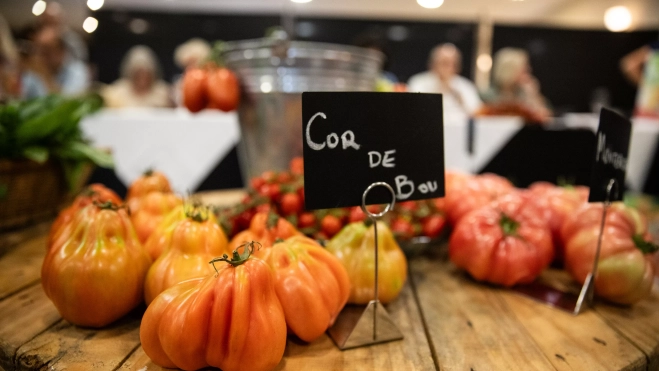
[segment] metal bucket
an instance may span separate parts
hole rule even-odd
[[[383,55],[377,51],[344,45],[265,38],[226,43],[223,53],[225,64],[239,76],[243,93],[238,112],[241,130],[241,141],[238,146],[239,159],[244,180],[247,186],[249,179],[267,170],[285,170],[293,157],[302,155],[302,118],[301,93],[305,91],[374,91],[383,60]]]

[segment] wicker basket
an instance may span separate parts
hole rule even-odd
[[[18,160],[14,161],[0,160],[0,230],[23,226],[53,217],[64,202],[68,201],[70,194],[75,194],[77,190],[70,193],[67,187],[62,168],[56,161],[51,161],[41,164],[28,160]],[[79,186],[82,187],[91,173],[91,166],[83,172]]]

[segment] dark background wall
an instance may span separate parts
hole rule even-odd
[[[641,46],[658,39],[659,31],[646,31],[615,33],[606,31],[593,31],[541,28],[496,26],[494,30],[493,52],[507,46],[517,47],[526,49],[530,55],[533,72],[540,82],[542,92],[550,101],[558,113],[563,112],[585,112],[591,110],[590,103],[595,89],[607,89],[611,105],[629,113],[633,108],[636,92],[636,88],[624,78],[619,69],[619,61],[623,56]]]
[[[658,31],[645,31],[622,33],[525,27],[496,26],[494,30],[493,52],[505,46],[523,47],[529,51],[533,70],[541,84],[542,90],[557,112],[589,112],[593,91],[602,87],[608,91],[611,105],[627,112],[632,111],[636,88],[623,79],[618,67],[620,58],[636,48],[659,38]],[[98,80],[108,84],[118,78],[121,59],[130,47],[137,44],[145,44],[153,48],[160,59],[165,78],[169,80],[181,71],[174,65],[173,52],[176,46],[193,37],[199,37],[209,40],[236,40],[262,37],[268,27],[280,25],[280,17],[272,15],[186,14],[106,11],[98,11],[99,27],[92,37],[90,47],[90,60],[98,67]],[[389,57],[388,69],[404,82],[412,75],[426,69],[428,53],[434,45],[445,42],[453,42],[463,53],[462,75],[471,77],[476,24],[467,23],[391,21],[323,18],[301,18],[294,20],[298,38],[304,40],[352,44],[360,35],[375,34],[386,40]],[[130,22],[137,18],[145,20],[149,26],[143,34],[135,34],[129,29]]]

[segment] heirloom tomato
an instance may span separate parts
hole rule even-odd
[[[128,189],[126,200],[128,206],[131,213],[137,211],[139,207],[139,200],[144,196],[152,192],[156,192],[171,193],[172,191],[169,181],[163,173],[151,170],[147,170],[146,172],[132,183]]]
[[[76,213],[86,206],[95,202],[102,203],[109,201],[118,205],[122,203],[121,199],[115,192],[101,184],[95,183],[87,186],[74,200],[70,206],[60,212],[50,229],[47,242],[47,246],[50,248],[64,230],[64,226],[72,220]]]
[[[151,234],[144,245],[145,250],[154,261],[158,258],[169,244],[169,239],[172,229],[176,226],[178,221],[184,220],[186,217],[186,211],[191,207],[184,204],[182,204],[177,206],[165,216],[160,223]],[[209,218],[215,220],[214,215],[209,215]]]
[[[213,106],[223,111],[228,112],[236,109],[240,99],[240,90],[238,80],[234,74],[229,69],[222,67],[209,70],[206,85],[208,97]]]
[[[525,193],[514,193],[503,196],[494,202],[469,213],[458,221],[451,236],[449,244],[449,255],[452,262],[460,268],[464,269],[477,280],[508,286],[532,282],[553,259],[553,249],[550,230],[536,205],[530,202],[531,194]]]
[[[278,239],[285,239],[297,235],[302,235],[292,224],[285,219],[280,217],[276,214],[271,212],[258,212],[253,216],[249,229],[236,234],[229,244],[229,250],[233,251],[239,246],[250,241],[258,241],[264,247],[270,247]]]
[[[536,182],[529,187],[529,191],[535,196],[530,200],[543,210],[543,214],[552,232],[552,238],[555,249],[555,259],[562,262],[564,253],[561,235],[561,229],[565,220],[570,215],[582,205],[587,202],[588,196],[588,188],[581,186],[574,186],[561,187],[545,182]]]
[[[209,101],[207,87],[208,72],[203,68],[193,67],[195,68],[188,68],[185,72],[182,83],[182,93],[184,106],[191,112],[195,113],[200,111],[207,107]]]
[[[145,353],[158,365],[170,368],[177,367],[186,370],[195,370],[210,366],[217,367],[225,371],[236,371],[240,370],[261,371],[274,369],[280,361],[285,350],[287,331],[284,312],[275,292],[275,284],[272,268],[261,259],[250,257],[253,247],[242,247],[243,252],[234,251],[231,258],[227,256],[211,261],[219,265],[216,272],[205,277],[184,281],[166,290],[155,298],[144,314],[140,328],[140,340]]]
[[[72,229],[67,240],[49,250],[43,262],[41,274],[43,287],[46,294],[52,301],[62,317],[73,324],[91,327],[101,327],[109,324],[126,314],[142,302],[144,281],[151,260],[140,244],[126,211],[109,202],[109,203],[88,205],[75,215],[71,223]]]
[[[468,213],[481,207],[486,205],[499,197],[514,190],[513,186],[509,181],[504,178],[494,174],[485,174],[461,180],[456,180],[456,184],[451,190],[447,190],[445,198],[445,206],[448,219],[452,225],[456,225],[459,220]]]
[[[131,220],[139,238],[141,243],[145,243],[149,237],[163,220],[165,216],[178,206],[183,204],[183,200],[173,193],[165,193],[156,191],[143,196],[140,200],[140,204],[136,211],[131,212]]]
[[[351,287],[348,303],[365,304],[375,298],[374,287],[375,279],[374,275],[375,263],[375,236],[373,224],[369,227],[364,222],[350,223],[330,240],[326,248],[339,259],[347,271],[350,279]],[[402,251],[396,242],[390,229],[383,222],[378,222],[378,262],[379,272],[378,280],[379,290],[378,297],[381,302],[386,303],[390,302],[398,296],[404,285],[407,275],[407,261]]]
[[[647,230],[647,222],[637,210],[620,203],[613,203],[607,211],[597,272],[595,276],[595,295],[613,302],[623,304],[632,304],[650,295],[653,283],[653,277],[657,268],[654,261],[658,247],[650,242]],[[601,203],[595,204],[590,203],[583,205],[567,219],[562,229],[562,235],[565,248],[565,268],[576,281],[583,283],[592,269],[600,230],[603,207]]]
[[[145,287],[145,300],[148,305],[161,292],[177,283],[193,278],[203,277],[210,273],[208,262],[214,258],[231,252],[227,247],[228,241],[223,231],[214,218],[209,218],[210,213],[206,208],[200,207],[187,209],[185,219],[176,221],[166,229],[161,237],[160,245],[163,249],[162,253],[155,261],[148,271]]]
[[[350,292],[350,283],[347,272],[339,260],[320,246],[316,241],[303,236],[293,236],[281,242],[277,242],[271,247],[263,248],[254,254],[265,261],[275,270],[275,291],[282,305],[286,319],[286,323],[293,333],[306,342],[310,342],[321,336],[333,323],[348,299]]]

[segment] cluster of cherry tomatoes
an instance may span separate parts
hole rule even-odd
[[[247,195],[240,204],[229,208],[217,210],[218,217],[228,235],[232,236],[241,231],[247,229],[252,218],[258,211],[273,211],[285,218],[304,234],[319,240],[329,240],[349,223],[366,220],[366,216],[360,206],[309,211],[304,209],[304,200],[303,159],[298,157],[292,160],[288,171],[267,171],[251,180]],[[386,215],[386,220],[395,236],[402,241],[421,235],[433,238],[439,236],[445,227],[442,198],[437,200],[409,201],[396,204],[394,210]],[[369,206],[370,212],[377,212],[380,206]]]
[[[184,75],[182,84],[183,94],[183,102],[186,108],[192,112],[198,112],[206,108],[217,109],[227,112],[237,109],[240,98],[240,92],[238,80],[234,74],[229,69],[212,65],[208,65],[203,67],[196,67],[187,69]]]

